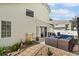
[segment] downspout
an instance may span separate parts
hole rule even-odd
[[[35,25],[36,31],[36,38],[37,36],[37,19],[35,19],[36,27]]]
[[[36,27],[35,25],[36,31],[36,41],[39,41],[38,32],[38,28],[37,19],[35,17],[35,19]]]

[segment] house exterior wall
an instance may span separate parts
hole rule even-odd
[[[59,27],[64,29],[61,30],[65,30],[67,23],[68,25],[68,29],[71,30],[71,22],[70,22],[67,20],[53,20],[53,22],[52,22],[54,25],[54,27]],[[58,30],[59,30],[59,29],[58,28]]]
[[[65,30],[65,28],[61,29],[53,29],[57,36],[58,31],[59,32],[62,34],[73,35],[74,37],[74,39],[78,39],[78,37],[77,30],[73,30],[72,32],[71,27],[71,22],[66,21],[62,20],[61,21],[57,20],[52,22],[54,25],[54,27],[65,27],[66,24],[69,24],[68,29],[69,30]],[[56,26],[56,24],[57,24],[57,25]]]
[[[17,42],[21,42],[20,41],[25,39],[25,37],[26,33],[31,34],[33,34],[34,38],[36,35],[36,26],[47,26],[47,23],[46,23],[49,19],[48,20],[48,15],[49,13],[46,7],[44,7],[46,6],[38,3],[38,4],[31,3],[30,5],[29,3],[25,4],[26,3],[22,4],[20,3],[16,4],[18,3],[12,4],[8,3],[10,4],[4,3],[6,4],[0,4],[0,46],[8,46],[12,45]],[[9,21],[11,21],[11,37],[1,38],[1,22],[2,20]],[[34,11],[34,17],[32,17],[26,16],[26,9],[30,9],[30,10]]]

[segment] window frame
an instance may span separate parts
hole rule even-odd
[[[26,16],[33,17],[34,17],[34,11],[30,10],[31,9],[26,9]]]
[[[1,38],[11,37],[11,21],[3,21],[2,19],[1,24]],[[4,24],[3,25],[3,23],[4,23]],[[3,35],[3,33],[4,33],[4,34]]]

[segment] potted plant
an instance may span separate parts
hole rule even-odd
[[[36,37],[36,41],[39,41],[39,37]]]

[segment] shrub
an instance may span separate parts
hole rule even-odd
[[[25,44],[30,45],[32,44],[32,41],[28,40],[27,41],[26,39]]]
[[[0,54],[1,56],[4,55],[5,51],[6,52],[5,48],[1,47],[0,50]]]
[[[49,49],[48,47],[48,54],[47,52],[48,56],[51,56],[53,54]]]
[[[14,44],[13,46],[9,47],[1,47],[0,49],[0,53],[1,57],[3,55],[5,55],[9,52],[17,51],[20,47],[20,44],[18,43]]]
[[[11,47],[11,51],[17,51],[20,47],[20,45],[21,44],[17,43],[12,46]]]
[[[31,34],[27,34],[26,32],[25,41],[24,43],[27,45],[31,45],[32,43],[31,39],[32,41],[32,35]]]

